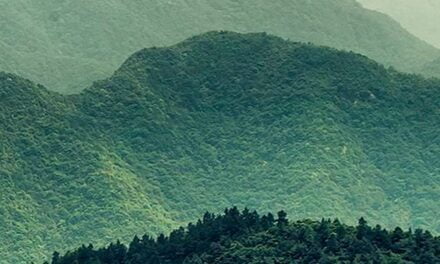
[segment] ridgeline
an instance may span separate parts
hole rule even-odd
[[[72,2],[63,0],[0,0],[0,10],[2,10],[0,33],[0,70],[14,73],[46,86],[52,90],[70,94],[78,92],[91,85],[93,81],[109,77],[129,55],[145,47],[164,46],[172,45],[192,36],[214,30],[227,30],[245,33],[256,32],[266,32],[294,41],[308,42],[361,53],[383,64],[403,71],[425,73],[422,67],[440,56],[440,51],[409,33],[396,22],[386,15],[365,9],[355,0],[279,0],[275,1],[259,0],[224,0],[220,1],[204,0],[176,0],[168,1],[158,0],[124,1],[117,0]],[[428,72],[440,77],[440,72]]]

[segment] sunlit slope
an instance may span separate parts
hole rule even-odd
[[[134,174],[107,145],[109,143],[91,138],[78,128],[71,116],[75,115],[75,106],[71,103],[55,94],[49,93],[43,88],[15,76],[0,73],[0,119],[2,125],[0,131],[0,216],[1,247],[2,255],[0,263],[22,263],[21,261],[41,258],[58,246],[64,247],[74,243],[84,243],[84,239],[89,237],[98,242],[107,242],[114,235],[128,239],[131,235],[124,235],[113,228],[118,225],[130,229],[130,233],[163,231],[172,226],[168,210],[164,209],[158,189],[152,184]],[[144,226],[138,226],[134,219],[145,219],[149,224],[148,229]]]
[[[428,227],[435,232],[440,232],[440,224],[437,219],[440,180],[439,163],[439,82],[388,70],[363,56],[322,47],[290,42],[263,34],[242,34],[212,32],[185,41],[169,48],[144,49],[131,56],[111,78],[98,82],[78,95],[61,96],[13,75],[2,74],[0,80],[0,155],[2,232],[9,234],[1,238],[2,252],[6,252],[6,263],[35,259],[56,249],[61,250],[86,242],[98,245],[119,238],[126,240],[130,234],[156,233],[195,218],[206,210],[217,211],[232,205],[259,209],[263,212],[285,209],[296,218],[338,217],[352,223],[361,216],[390,225]]]
[[[140,1],[120,1],[114,0],[102,1],[18,0],[14,1],[0,0],[0,7],[2,11],[0,33],[0,70],[13,72],[45,85],[50,89],[69,93],[76,92],[86,87],[94,81],[111,75],[124,59],[135,51],[145,47],[170,45],[189,37],[206,31],[223,29],[244,32],[267,32],[296,41],[310,42],[360,52],[382,63],[407,71],[417,71],[434,57],[438,57],[438,50],[412,36],[392,20],[384,15],[364,9],[354,0],[317,1],[293,0],[266,1],[262,0],[188,1],[181,0],[169,1],[150,0]]]

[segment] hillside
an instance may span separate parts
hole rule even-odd
[[[440,223],[437,216],[440,191],[439,151],[440,99],[440,82],[388,70],[364,56],[323,47],[291,42],[264,34],[243,34],[224,32],[210,32],[167,48],[144,49],[131,56],[111,78],[100,81],[77,95],[63,96],[11,74],[0,74],[0,170],[1,174],[0,195],[0,233],[8,235],[0,237],[0,250],[5,254],[0,263],[19,263],[23,260],[37,261],[50,252],[90,242],[99,246],[118,238],[126,242],[134,234],[157,234],[192,220],[207,210],[216,212],[232,205],[258,209],[263,212],[285,209],[297,219],[306,218],[337,217],[351,224],[363,215],[375,223],[380,222],[388,226],[416,227],[429,228],[436,233],[440,232]]]
[[[61,255],[56,251],[53,255],[51,264],[71,264],[75,263],[88,264],[148,264],[152,263],[195,264],[209,263],[213,264],[268,263],[296,263],[300,264],[321,263],[387,263],[404,264],[417,263],[434,264],[440,262],[440,237],[435,237],[429,232],[418,229],[414,232],[410,230],[404,231],[398,227],[391,231],[384,229],[379,225],[371,227],[362,217],[356,227],[343,224],[337,219],[333,221],[324,219],[319,222],[310,220],[290,221],[284,211],[277,212],[277,220],[271,213],[261,216],[256,212],[246,209],[241,212],[237,208],[225,209],[222,215],[207,213],[194,224],[190,223],[187,227],[174,230],[169,236],[160,235],[156,240],[146,235],[141,238],[135,236],[128,247],[118,241],[104,248],[94,249],[93,245],[83,246],[72,252]]]
[[[109,77],[113,72],[130,54],[144,47],[171,45],[191,36],[213,30],[229,30],[241,32],[267,32],[294,41],[311,42],[336,48],[356,51],[389,66],[405,71],[420,71],[422,66],[439,56],[439,51],[411,35],[390,18],[382,14],[364,9],[354,0],[283,0],[273,1],[257,0],[191,1],[183,0],[163,1],[157,0],[129,1],[109,0],[105,1],[15,0],[0,0],[0,9],[2,10],[0,34],[0,70],[11,72],[45,85],[52,90],[68,93],[78,92],[90,85],[93,81]]]

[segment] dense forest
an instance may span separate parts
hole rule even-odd
[[[364,9],[354,0],[279,0],[275,1],[259,0],[174,0],[170,1],[156,0],[128,1],[114,0],[98,1],[78,0],[74,1],[62,0],[0,0],[0,9],[3,13],[0,17],[0,70],[14,73],[46,86],[52,90],[68,93],[77,92],[89,86],[93,81],[109,77],[129,55],[138,50],[147,47],[172,45],[194,35],[213,30],[228,30],[240,32],[266,32],[294,41],[308,42],[358,52],[386,65],[405,71],[420,72],[423,65],[440,56],[440,51],[411,35],[396,22],[385,15]]]
[[[53,254],[51,264],[156,264],[164,263],[185,264],[221,263],[226,264],[273,264],[278,263],[313,264],[350,263],[405,264],[415,263],[420,264],[433,264],[440,263],[440,237],[435,237],[429,232],[420,229],[405,231],[398,227],[390,231],[378,225],[373,227],[368,225],[364,218],[360,218],[357,226],[348,226],[337,220],[323,219],[319,221],[306,220],[298,221],[289,221],[284,211],[278,212],[276,219],[272,213],[261,216],[256,212],[245,209],[241,212],[235,207],[230,209],[226,209],[222,215],[207,213],[195,223],[191,223],[185,228],[180,228],[171,232],[169,236],[159,235],[156,239],[144,234],[142,238],[135,236],[128,246],[118,241],[102,248],[96,249],[91,245],[83,246],[72,252],[67,252],[64,256],[57,252]]]
[[[171,47],[146,49],[136,52],[108,79],[96,82],[78,95],[60,95],[13,74],[0,73],[0,235],[1,263],[37,262],[55,250],[63,251],[88,242],[100,247],[118,238],[127,243],[134,235],[167,233],[174,228],[194,220],[206,211],[217,213],[230,205],[257,209],[262,212],[284,210],[298,219],[337,218],[352,225],[362,216],[389,229],[396,226],[428,229],[436,235],[440,232],[439,212],[440,189],[439,152],[440,104],[439,81],[397,72],[358,54],[313,45],[287,41],[267,34],[241,34],[229,32],[210,32],[187,40]]]

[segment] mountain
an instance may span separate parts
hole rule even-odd
[[[52,256],[51,264],[70,264],[74,263],[91,264],[99,263],[108,264],[191,263],[195,264],[204,263],[222,264],[257,263],[296,263],[300,264],[321,263],[417,263],[435,264],[440,262],[440,237],[435,237],[429,232],[418,229],[414,232],[404,231],[398,227],[392,231],[388,231],[380,226],[370,227],[362,217],[356,227],[344,225],[337,219],[333,221],[325,219],[320,221],[304,220],[289,223],[285,211],[280,211],[276,220],[271,213],[261,216],[256,212],[245,209],[241,213],[237,208],[225,209],[224,215],[218,215],[207,213],[195,224],[190,223],[187,227],[174,230],[169,236],[160,235],[156,240],[146,235],[141,238],[136,236],[127,247],[119,242],[110,245],[105,248],[94,249],[92,245],[84,246],[63,256],[56,252]]]
[[[159,0],[127,1],[110,0],[106,1],[28,0],[0,0],[1,17],[0,42],[0,70],[12,72],[42,84],[53,90],[65,93],[75,93],[90,85],[95,80],[106,78],[132,53],[144,47],[171,45],[191,36],[213,30],[229,30],[241,32],[267,32],[294,41],[310,42],[361,53],[386,65],[405,71],[420,72],[423,65],[440,56],[438,50],[411,35],[396,22],[382,14],[364,9],[354,0],[280,0],[276,1],[254,0],[226,0],[222,1],[200,0],[185,0],[163,1]]]
[[[438,48],[440,48],[440,19],[438,15],[440,11],[440,2],[433,0],[409,0],[405,1],[393,0],[358,0],[364,7],[382,12],[390,16],[397,21],[412,34]]]
[[[440,233],[440,223],[437,216],[440,184],[439,162],[440,82],[397,72],[355,53],[283,40],[266,34],[242,34],[227,32],[210,32],[187,40],[171,47],[144,49],[133,54],[110,78],[97,82],[78,95],[61,95],[12,74],[0,74],[0,209],[0,233],[8,235],[0,238],[0,249],[4,255],[0,263],[16,263],[37,261],[55,250],[63,250],[88,242],[99,246],[118,238],[125,242],[135,234],[156,234],[193,220],[207,210],[217,212],[232,205],[253,208],[266,212],[284,209],[297,219],[306,218],[337,217],[352,224],[361,216],[391,226],[431,228],[432,232]]]

